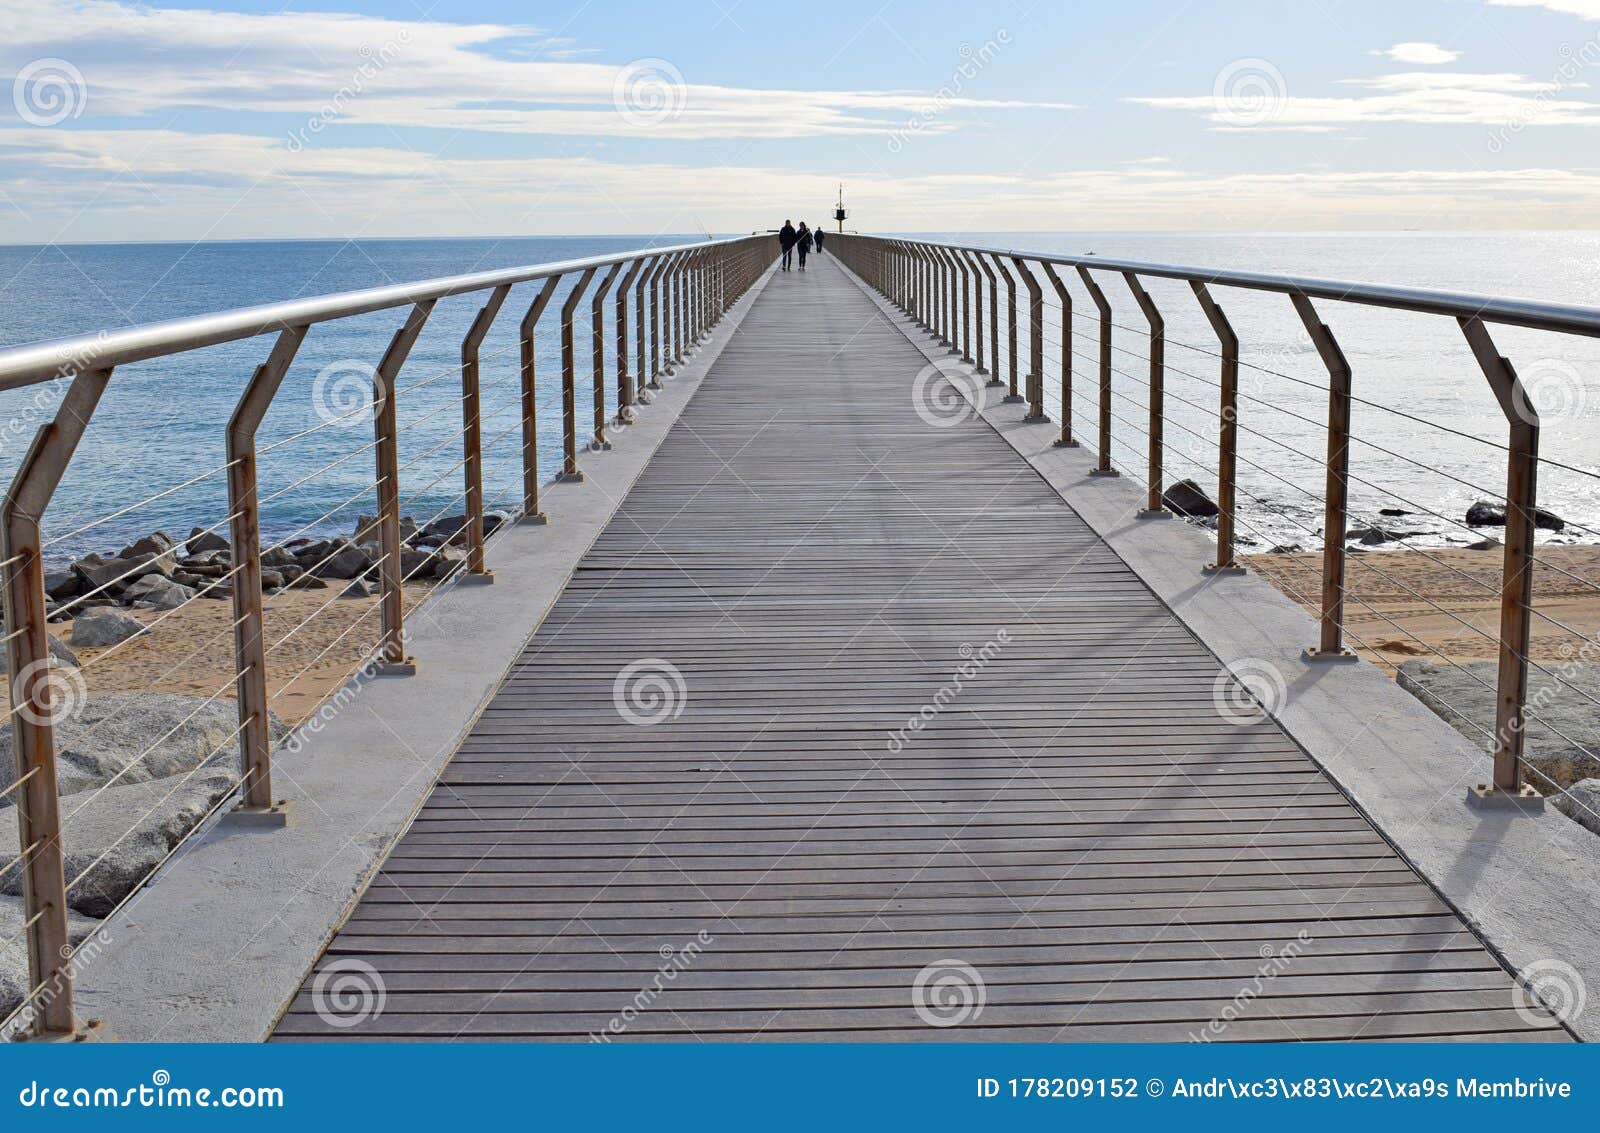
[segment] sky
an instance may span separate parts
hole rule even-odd
[[[877,231],[1195,231],[1600,228],[1600,0],[1006,0],[765,3],[755,0],[500,2],[496,0],[327,0],[306,4],[0,0],[0,196],[0,243],[223,239],[731,232],[770,227],[787,217],[825,218],[841,183],[854,226]]]

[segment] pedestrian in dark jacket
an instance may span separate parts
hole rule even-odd
[[[796,233],[796,245],[799,255],[799,269],[804,271],[806,259],[813,243],[813,237],[811,232],[802,220]]]
[[[816,230],[813,235],[814,239],[816,253],[819,255],[823,254],[823,249],[825,234],[824,230]]]
[[[779,237],[781,252],[781,270],[790,271],[791,257],[797,238],[797,233],[790,220],[786,219],[782,228],[779,233]]]

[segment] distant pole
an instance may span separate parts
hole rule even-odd
[[[843,204],[842,195],[842,182],[839,186],[838,198],[834,215],[838,228],[838,232],[842,234],[845,220],[847,216],[847,212]]]

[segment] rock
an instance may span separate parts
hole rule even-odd
[[[71,569],[63,571],[47,571],[44,576],[45,594],[51,599],[59,601],[75,597],[83,592],[83,578]]]
[[[439,548],[434,554],[433,577],[439,580],[445,580],[458,571],[465,568],[467,556],[465,551],[453,546],[445,546]]]
[[[428,550],[417,550],[406,548],[401,551],[401,568],[402,578],[412,580],[431,577],[435,568],[436,553]]]
[[[1499,540],[1492,538],[1486,538],[1486,539],[1471,543],[1467,545],[1466,549],[1475,550],[1490,550],[1500,548],[1502,545]]]
[[[275,568],[297,564],[297,558],[295,553],[283,547],[269,547],[261,552],[260,561],[263,567],[271,567]]]
[[[66,643],[53,634],[48,634],[48,640],[52,666],[75,668],[79,667],[79,660]],[[0,674],[8,673],[10,660],[8,646],[0,646]]]
[[[66,877],[72,882],[67,897],[69,908],[96,918],[106,916],[162,862],[173,847],[206,815],[215,803],[233,789],[236,771],[220,761],[198,772],[62,795],[61,806]],[[13,868],[18,842],[15,807],[0,811],[0,893],[16,896],[22,891],[21,869]]]
[[[1271,547],[1267,553],[1272,554],[1280,554],[1299,553],[1304,549],[1298,544],[1280,544]]]
[[[1537,715],[1528,715],[1525,736],[1525,758],[1544,775],[1564,787],[1594,774],[1594,760],[1587,752],[1600,751],[1600,716],[1595,713],[1594,700],[1600,698],[1600,663],[1564,661],[1546,666],[1560,673],[1561,680],[1533,668],[1528,675],[1528,704],[1537,706]],[[1396,679],[1399,685],[1409,691],[1475,745],[1489,752],[1495,726],[1497,662],[1490,661],[1459,662],[1455,666],[1419,660],[1402,662]],[[1486,758],[1481,769],[1486,780],[1491,768]],[[1535,776],[1535,783],[1546,792],[1550,786]]]
[[[1379,514],[1384,516],[1395,517],[1407,516],[1415,513],[1403,509],[1390,507],[1392,508],[1379,508]]]
[[[1590,778],[1579,781],[1567,788],[1567,794],[1558,795],[1550,801],[1555,808],[1593,833],[1600,834],[1600,779]]]
[[[508,513],[497,511],[490,511],[485,513],[484,520],[484,531],[486,537],[494,533],[500,526],[511,521],[511,517]]]
[[[169,579],[159,576],[146,576],[124,590],[124,595],[135,607],[160,610],[171,610],[180,607],[196,595],[196,591]]]
[[[289,585],[298,589],[326,589],[328,585],[325,581],[311,574],[302,572],[290,581]]]
[[[71,636],[71,644],[78,647],[96,648],[112,646],[146,632],[146,627],[137,620],[108,608],[100,607],[83,611],[74,621]]]
[[[0,1019],[7,1017],[20,1005],[30,990],[25,927],[27,922],[21,897],[0,896]],[[70,944],[77,946],[97,930],[102,923],[68,911],[68,936]],[[17,840],[13,832],[12,843]]]
[[[376,591],[359,577],[348,582],[339,595],[340,598],[363,598],[372,596]]]
[[[98,555],[91,555],[72,564],[72,569],[82,580],[85,592],[118,593],[131,582],[150,574],[170,575],[177,567],[176,557],[169,552],[165,554],[139,554],[127,557],[105,558]]]
[[[358,545],[381,540],[380,522],[378,517],[369,515],[359,515],[356,523],[352,541]],[[399,525],[401,542],[412,541],[419,533],[419,528],[413,517],[402,516]]]
[[[287,582],[284,576],[280,571],[264,568],[261,572],[261,584],[264,591],[280,589]]]
[[[237,768],[238,709],[232,700],[164,693],[100,693],[79,701],[73,711],[58,713],[55,724],[59,792],[64,795],[91,790],[117,779],[117,786],[144,782],[189,772],[214,757],[231,769]],[[14,765],[11,729],[0,729],[0,760],[7,767]],[[275,740],[287,735],[287,727],[274,715],[269,714],[269,732]],[[3,796],[0,806],[10,806],[11,796]]]
[[[1181,516],[1207,517],[1219,515],[1219,508],[1206,494],[1195,480],[1186,479],[1173,484],[1164,491],[1161,498],[1164,506],[1169,510]]]
[[[323,578],[334,579],[354,579],[365,573],[372,565],[372,556],[360,548],[349,544],[345,544],[335,549],[331,549],[325,554],[308,562],[309,555],[298,556],[297,562],[311,573]]]
[[[163,555],[173,550],[174,546],[173,540],[163,532],[157,531],[124,548],[117,557],[128,558],[148,554]]]
[[[197,527],[191,531],[190,536],[185,545],[188,554],[193,555],[217,551],[227,551],[231,548],[228,539],[213,531]]]
[[[1566,526],[1564,520],[1545,510],[1536,508],[1534,518],[1536,528],[1558,532],[1563,531]]]
[[[1468,509],[1465,516],[1465,521],[1468,526],[1504,526],[1506,519],[1506,513],[1504,508],[1490,501],[1476,501]]]

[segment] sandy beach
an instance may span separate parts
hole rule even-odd
[[[343,598],[331,587],[320,590],[289,589],[267,597],[264,605],[271,709],[290,725],[304,719],[374,652],[379,634],[378,597]],[[150,631],[115,646],[99,649],[74,647],[88,693],[157,691],[209,697],[224,689],[222,697],[231,700],[233,667],[232,602],[199,598],[169,612],[123,608],[119,612],[145,622]],[[406,586],[407,609],[413,609],[434,589],[429,583]],[[51,632],[70,643],[71,621],[52,623]]]
[[[1490,549],[1354,550],[1347,557],[1346,629],[1349,646],[1392,673],[1401,662],[1415,658],[1438,662],[1495,660],[1498,651],[1499,587],[1503,561],[1500,547]],[[1539,662],[1574,659],[1583,642],[1578,633],[1593,639],[1600,635],[1600,546],[1540,546],[1534,584],[1536,610],[1530,655]],[[1247,567],[1315,614],[1320,595],[1321,553],[1260,554],[1242,557]]]

